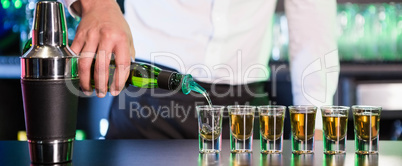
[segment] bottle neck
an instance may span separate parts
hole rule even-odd
[[[170,90],[176,90],[176,89],[181,87],[181,83],[182,81],[183,75],[175,72],[163,70],[162,69],[159,73],[157,80],[158,86],[160,88]]]
[[[169,90],[175,90],[179,88],[181,88],[182,80],[186,76],[176,72],[165,70],[163,70],[157,67],[150,64],[144,63],[131,62],[131,68],[130,79],[128,80],[126,85],[131,85],[136,87],[145,88],[159,88]]]
[[[169,86],[170,84],[170,89],[174,89],[173,90],[177,89],[181,87],[182,79],[183,79],[183,75],[178,73],[173,73],[173,74],[169,81],[170,82]]]

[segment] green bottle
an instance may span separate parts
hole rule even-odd
[[[199,85],[195,82],[190,74],[182,74],[175,72],[161,69],[153,65],[145,63],[135,62],[131,62],[131,65],[129,78],[125,84],[141,88],[158,88],[170,90],[175,90],[180,88],[184,94],[189,94],[192,90],[201,94],[206,94],[206,90]],[[111,60],[109,70],[110,75],[109,77],[109,81],[108,85],[110,86],[113,77],[115,66],[114,60]],[[23,49],[23,55],[27,51],[32,48],[32,41],[30,38],[25,45]],[[94,66],[95,60],[92,65],[91,76],[93,76]],[[95,84],[92,77],[91,82],[93,89]]]
[[[195,82],[190,74],[181,74],[176,72],[165,70],[160,69],[160,68],[153,65],[147,63],[135,62],[131,62],[130,72],[129,77],[125,85],[129,85],[141,88],[159,88],[169,90],[175,90],[180,88],[184,94],[189,94],[192,90],[202,94],[206,92],[200,85]],[[112,80],[115,68],[115,64],[114,60],[111,60],[109,70],[109,81],[108,85],[111,85]],[[95,60],[92,65],[91,75],[93,75]],[[94,89],[94,81],[95,80],[91,79],[91,84]]]

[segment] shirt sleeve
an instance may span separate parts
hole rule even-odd
[[[77,1],[79,0],[60,0],[67,8],[69,12],[74,18],[76,17],[80,17],[81,15],[81,13],[77,13],[72,7],[72,4],[76,2]]]
[[[335,92],[337,87],[339,74],[339,60],[336,39],[337,28],[336,19],[336,0],[285,0],[285,11],[288,19],[289,33],[289,47],[293,102],[294,105],[314,105],[318,107],[325,105],[332,105]],[[316,116],[316,129],[322,129],[322,124],[321,111],[318,109]]]

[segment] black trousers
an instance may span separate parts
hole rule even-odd
[[[114,98],[111,107],[109,117],[109,128],[106,137],[108,139],[192,139],[198,138],[198,130],[197,117],[195,105],[207,105],[205,97],[200,94],[193,92],[187,95],[183,94],[181,91],[173,92],[161,89],[143,89],[130,86],[126,89],[118,96]],[[264,90],[264,83],[261,82],[244,85],[209,84],[203,83],[199,84],[206,89],[209,94],[214,105],[233,105],[237,104],[242,105],[269,105],[268,95]],[[225,110],[222,128],[222,138],[229,138],[229,119]],[[254,126],[254,138],[259,138],[259,120],[256,115]]]

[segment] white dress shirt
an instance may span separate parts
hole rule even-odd
[[[271,25],[276,4],[276,0],[148,0],[144,1],[130,0],[125,0],[125,17],[131,29],[136,53],[136,58],[176,69],[182,73],[190,74],[199,81],[210,83],[230,84],[235,85],[263,81],[269,78],[268,64],[271,47],[272,34]],[[332,104],[334,94],[338,83],[339,67],[336,39],[336,0],[285,0],[285,9],[289,26],[289,47],[292,88],[294,105],[308,105],[312,104],[318,106]],[[322,129],[321,113],[317,111],[316,128]],[[77,0],[66,0],[68,6]],[[69,8],[70,13],[77,15]]]

